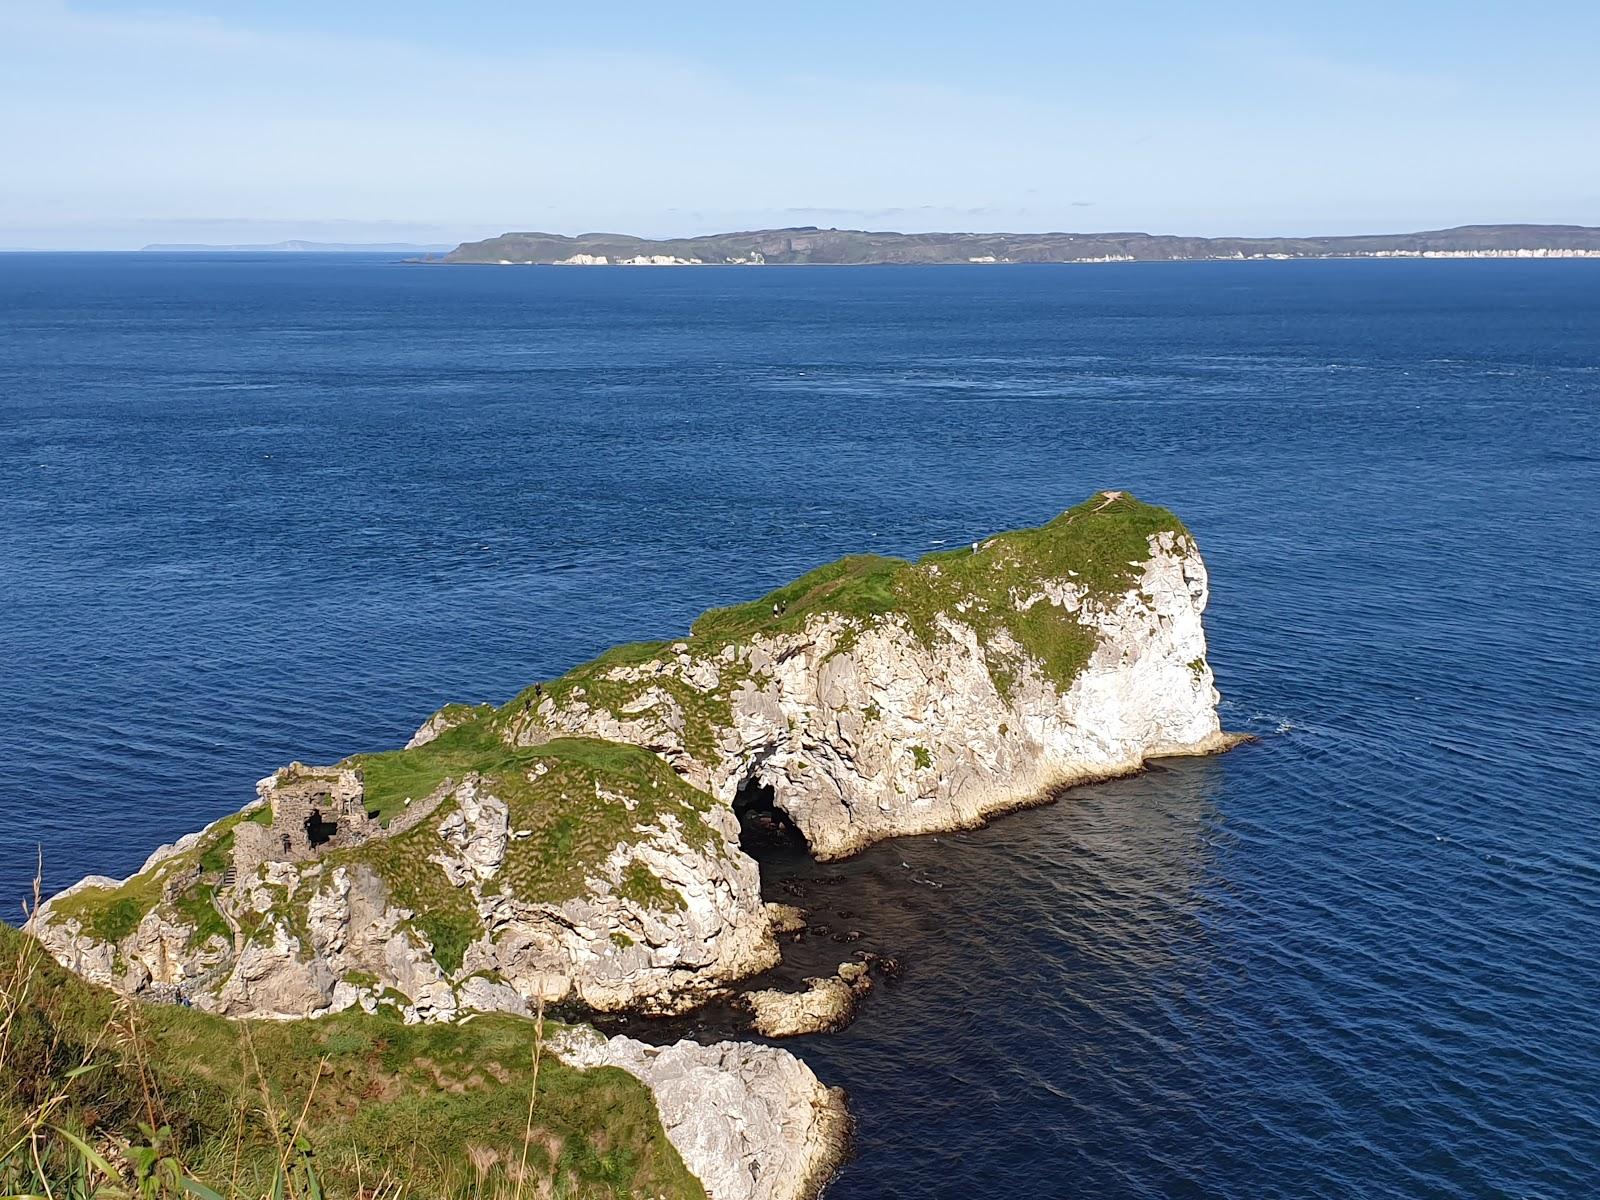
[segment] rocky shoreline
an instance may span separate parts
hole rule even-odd
[[[314,768],[294,763],[261,781],[254,803],[157,853],[128,881],[91,877],[47,901],[30,926],[57,960],[96,984],[233,1017],[303,1018],[355,1009],[423,1023],[558,1004],[608,1014],[680,1015],[712,1002],[739,1007],[753,1033],[774,1039],[843,1027],[873,983],[873,961],[851,960],[793,986],[752,986],[780,962],[780,939],[805,936],[806,914],[763,898],[758,856],[773,837],[825,862],[887,838],[968,828],[1079,783],[1137,772],[1153,757],[1217,753],[1234,742],[1219,726],[1201,619],[1209,584],[1194,540],[1172,514],[1107,491],[1048,523],[912,562],[863,556],[824,567],[755,602],[705,614],[685,640],[620,648],[496,707],[450,705],[427,720],[404,749]],[[782,1048],[736,1042],[665,1045],[571,1033],[554,1050],[576,1067],[618,1066],[651,1086],[668,1136],[713,1200],[808,1196],[840,1163],[849,1137],[844,1100]]]

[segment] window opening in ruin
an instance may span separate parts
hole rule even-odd
[[[312,809],[305,823],[305,828],[309,845],[313,848],[323,845],[332,839],[338,832],[337,822],[325,820],[320,809]]]

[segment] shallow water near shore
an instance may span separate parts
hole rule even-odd
[[[1196,533],[1213,574],[1208,629],[1228,726],[1261,739],[1217,758],[1173,761],[964,833],[891,841],[842,864],[792,865],[828,933],[813,936],[816,960],[867,949],[901,961],[845,1032],[787,1043],[853,1099],[859,1148],[830,1197],[1103,1197],[1588,1196],[1600,1171],[1600,569],[1600,263],[1346,262],[648,272],[417,268],[368,256],[0,255],[0,588],[7,606],[0,699],[0,898],[22,896],[41,842],[51,888],[92,871],[126,875],[155,847],[239,806],[274,765],[397,744],[445,700],[499,700],[620,640],[677,634],[705,606],[750,597],[815,564],[856,549],[913,554],[1047,518],[1099,488],[1122,487],[1175,509]]]

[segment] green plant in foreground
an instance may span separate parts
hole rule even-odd
[[[0,1200],[437,1200],[514,1200],[523,1195],[605,1200],[636,1196],[705,1200],[703,1191],[665,1137],[651,1094],[637,1079],[613,1068],[577,1072],[544,1052],[544,1021],[486,1014],[463,1026],[414,1026],[357,1012],[298,1022],[235,1022],[190,1009],[134,1003],[68,974],[27,934],[0,923]]]

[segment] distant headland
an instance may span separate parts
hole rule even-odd
[[[1293,238],[1191,237],[1130,232],[1076,233],[902,233],[804,227],[726,233],[671,239],[647,239],[624,234],[592,233],[573,236],[518,231],[460,245],[437,261],[454,264],[605,266],[777,265],[796,264],[990,264],[1335,258],[1600,258],[1600,227],[1519,224],[1466,226],[1413,233]]]

